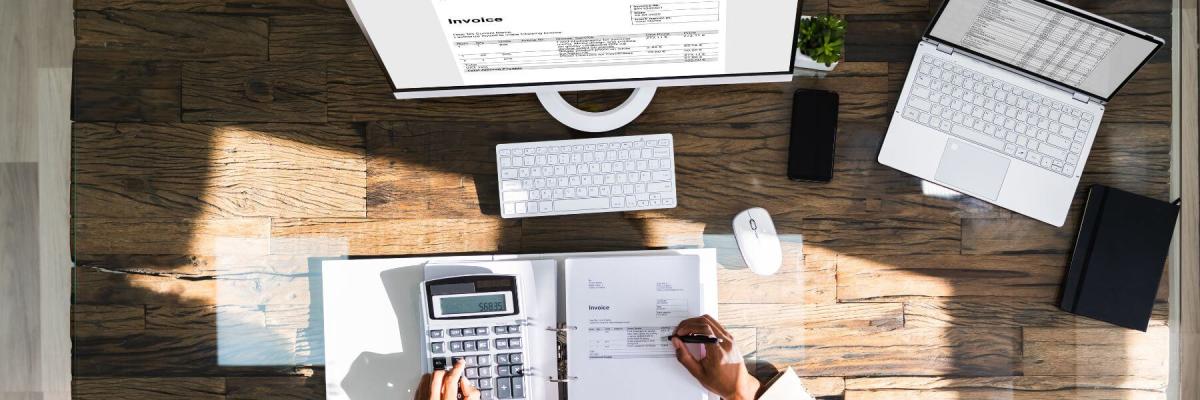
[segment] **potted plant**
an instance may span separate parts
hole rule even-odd
[[[797,37],[795,63],[796,67],[821,71],[832,71],[841,59],[843,54],[846,23],[842,18],[830,15],[812,17],[808,16],[802,17]]]

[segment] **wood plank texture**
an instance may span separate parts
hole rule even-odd
[[[182,70],[182,118],[186,121],[284,122],[304,122],[317,123],[326,121],[325,96],[325,65],[296,63],[258,63],[248,64],[223,62],[219,63],[184,63]]]
[[[268,54],[268,20],[259,17],[184,13],[156,13],[102,10],[76,12],[76,57],[84,59],[152,60],[253,60],[266,61]]]
[[[1163,382],[1125,377],[1064,377],[1042,376],[1019,376],[1013,377],[961,378],[897,377],[847,379],[845,400],[871,400],[962,399],[967,398],[1025,400],[1044,400],[1069,398],[1090,399],[1163,399],[1165,386]]]
[[[803,376],[1011,376],[1022,373],[1022,347],[1021,328],[903,328],[883,331],[848,328],[808,328],[790,327],[781,329],[759,329],[758,354],[760,365],[765,361],[781,368],[791,365]]]
[[[1200,9],[1196,0],[1179,0],[1176,14],[1177,20],[1179,67],[1177,87],[1178,97],[1177,119],[1175,123],[1179,132],[1178,151],[1178,194],[1182,194],[1181,219],[1177,245],[1179,255],[1175,265],[1176,291],[1178,301],[1173,304],[1178,317],[1173,334],[1178,335],[1179,359],[1171,378],[1177,381],[1176,390],[1180,399],[1200,397],[1200,56]]]
[[[20,163],[0,162],[0,278],[0,320],[7,321],[0,337],[0,372],[0,393],[11,392],[36,392],[41,390],[41,361],[40,342],[41,338],[39,281],[38,226],[38,164],[29,162]]]
[[[224,399],[226,383],[224,378],[77,378],[74,382],[73,386],[75,398],[80,399],[163,400],[180,399]]]
[[[532,94],[395,101],[388,81],[344,0],[76,0],[72,149],[74,296],[72,319],[74,389],[78,398],[215,398],[237,399],[324,398],[318,275],[307,269],[318,244],[341,245],[334,256],[398,256],[688,248],[714,248],[718,254],[719,312],[757,378],[766,379],[792,365],[815,395],[828,399],[941,399],[1162,398],[1166,392],[1170,294],[1164,284],[1148,333],[1127,332],[1056,308],[1087,185],[1106,184],[1163,200],[1170,198],[1173,78],[1170,51],[1159,52],[1108,106],[1065,226],[1050,226],[974,198],[928,195],[920,180],[876,161],[918,41],[940,0],[815,0],[803,2],[804,14],[844,14],[849,22],[845,60],[826,77],[799,77],[785,83],[660,88],[650,107],[634,123],[604,135],[674,134],[679,201],[675,209],[513,220],[500,218],[494,148],[502,143],[597,137],[564,127],[549,116]],[[833,182],[824,184],[793,182],[786,178],[793,91],[804,88],[837,91],[841,98]],[[745,267],[729,225],[731,216],[753,205],[770,210],[783,242],[784,262],[779,274],[761,277]],[[1076,0],[1069,3],[1165,37],[1172,27],[1170,1]],[[567,101],[593,112],[624,102],[629,89],[566,93]],[[273,362],[231,366],[223,357]],[[221,343],[232,332],[246,337]]]
[[[75,216],[80,217],[184,217],[197,215],[261,217],[360,217],[365,215],[365,157],[359,133],[352,126],[273,124],[237,125],[177,124],[75,124]],[[129,148],[140,149],[136,154],[128,153]]]

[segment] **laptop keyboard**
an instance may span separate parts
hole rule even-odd
[[[924,54],[902,113],[903,118],[1008,155],[1013,158],[1068,177],[1072,176],[1082,161],[1080,157],[1094,118],[1092,114],[1021,88],[945,59]]]

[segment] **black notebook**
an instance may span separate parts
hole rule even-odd
[[[1069,312],[1133,329],[1146,331],[1168,254],[1179,209],[1177,205],[1100,185],[1093,185],[1090,190],[1066,278],[1060,308]]]

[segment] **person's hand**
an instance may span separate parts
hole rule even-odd
[[[678,360],[705,388],[727,400],[750,400],[754,399],[760,386],[759,382],[749,374],[742,356],[735,345],[732,336],[714,319],[708,315],[682,321],[676,329],[674,335],[683,336],[694,334],[717,337],[721,343],[703,344],[704,354],[698,361],[678,338],[672,338]]]
[[[459,359],[450,371],[439,370],[424,376],[418,390],[416,400],[457,400],[460,392],[463,400],[480,400],[480,392],[462,375],[466,363]]]

